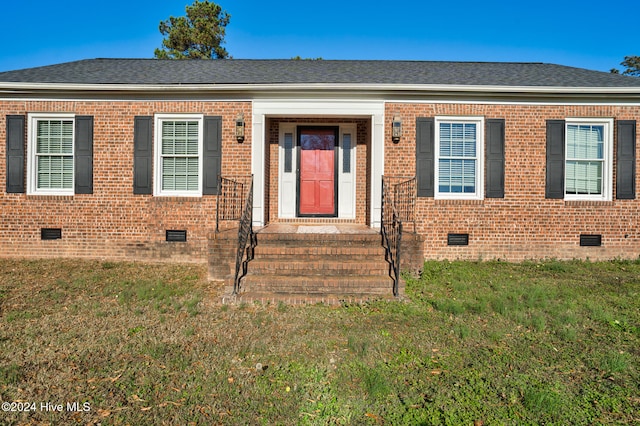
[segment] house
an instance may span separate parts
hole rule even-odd
[[[216,228],[230,227],[225,219],[239,217],[252,178],[250,218],[255,229],[273,226],[357,226],[378,231],[384,218],[383,191],[406,229],[418,237],[420,257],[432,259],[500,259],[516,261],[540,258],[638,258],[640,254],[640,204],[636,195],[638,185],[636,124],[640,116],[640,79],[545,63],[488,63],[393,61],[198,60],[95,59],[0,73],[0,136],[1,186],[0,257],[47,257],[51,256],[208,262]],[[220,192],[226,191],[228,213],[220,212]],[[219,176],[239,186],[221,188]]]

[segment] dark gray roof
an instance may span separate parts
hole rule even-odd
[[[620,87],[640,87],[640,78],[631,77],[552,64],[540,63],[452,62],[422,61],[320,60],[167,60],[145,59],[92,59],[0,73],[0,82],[29,83],[51,83],[96,85],[107,84],[155,85],[250,84],[366,84],[443,85],[529,87],[564,87],[568,88],[595,87],[613,88]]]

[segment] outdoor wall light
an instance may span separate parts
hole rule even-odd
[[[400,140],[402,133],[402,120],[400,116],[396,114],[393,118],[392,125],[392,139],[393,143],[398,143]]]
[[[237,116],[236,121],[235,132],[237,141],[241,143],[245,140],[245,124],[244,115],[245,114],[241,113]]]

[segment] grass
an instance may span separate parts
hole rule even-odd
[[[36,409],[25,412],[0,412],[0,424],[290,424],[313,425],[336,424],[507,424],[640,424],[640,261],[594,262],[426,262],[421,279],[407,279],[408,302],[375,302],[337,307],[269,305],[220,306],[215,296],[222,290],[207,283],[202,266],[55,260],[32,261],[0,260],[0,399],[4,402],[36,402]],[[63,412],[45,411],[39,406],[47,402],[64,405]],[[66,403],[88,403],[89,410],[68,411]]]

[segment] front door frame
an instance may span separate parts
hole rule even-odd
[[[269,117],[300,117],[301,121],[306,117],[326,117],[338,120],[342,117],[349,118],[369,118],[371,123],[371,143],[369,153],[370,175],[369,194],[366,194],[370,204],[369,223],[371,227],[379,228],[381,223],[381,184],[384,171],[384,128],[385,102],[380,100],[362,99],[330,99],[319,97],[298,99],[286,98],[256,99],[252,101],[251,144],[251,169],[254,176],[254,209],[253,214],[254,226],[266,226],[267,174],[266,164],[268,144],[267,124]]]
[[[329,218],[334,217],[338,217],[338,205],[339,201],[338,192],[338,183],[339,179],[338,166],[338,159],[340,155],[340,127],[331,125],[298,125],[296,130],[297,136],[297,178],[296,207],[297,217],[324,217]],[[333,212],[325,214],[320,213],[314,214],[315,213],[307,214],[301,213],[300,209],[301,205],[301,179],[302,175],[301,166],[302,149],[301,144],[301,137],[304,130],[312,131],[313,130],[332,130],[334,134],[334,141],[333,150],[334,156],[333,160],[334,164],[333,173]]]

